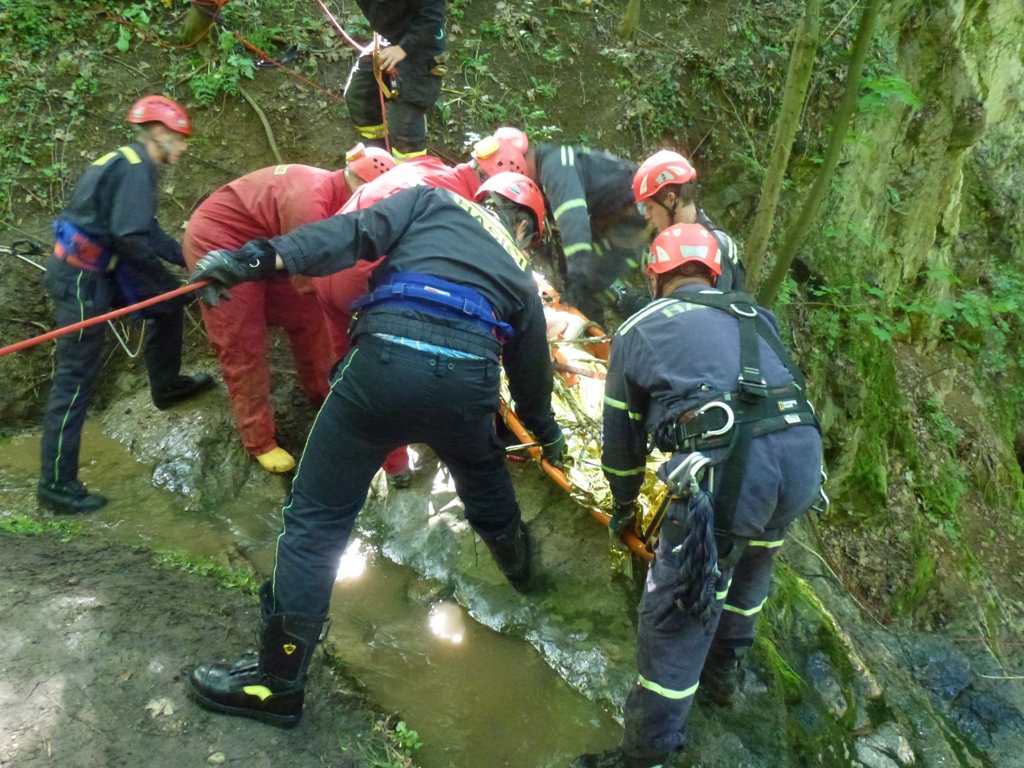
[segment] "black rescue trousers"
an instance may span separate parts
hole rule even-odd
[[[520,511],[505,461],[505,453],[494,432],[494,415],[499,405],[499,364],[484,359],[457,359],[396,344],[367,334],[359,337],[355,347],[336,369],[330,392],[313,425],[294,480],[291,499],[284,509],[284,530],[278,541],[271,610],[276,613],[327,614],[339,562],[372,480],[387,455],[398,446],[423,442],[432,448],[450,472],[470,526],[483,537],[499,535],[520,523]]]
[[[427,147],[426,111],[440,98],[442,77],[431,72],[438,64],[434,58],[410,55],[398,63],[396,77],[384,76],[385,83],[398,94],[384,103],[387,113],[387,127],[385,131],[379,86],[374,76],[372,53],[357,59],[351,70],[344,94],[350,116],[365,142],[383,147],[384,136],[389,135],[392,150],[401,155],[413,155],[423,153]]]
[[[81,437],[90,396],[101,364],[106,323],[100,323],[57,339],[54,378],[44,414],[41,450],[41,482],[61,485],[77,479]],[[168,272],[168,288],[143,279],[132,283],[132,297],[126,297],[111,274],[81,270],[52,256],[48,263],[44,284],[55,305],[57,327],[63,327],[104,314],[116,305],[145,300],[177,286]],[[144,354],[151,390],[157,392],[172,387],[180,372],[183,332],[183,308],[193,297],[184,296],[146,308],[137,314],[145,319]],[[130,280],[132,276],[124,272],[125,279]]]
[[[640,603],[637,642],[638,682],[628,695],[624,709],[625,731],[623,747],[627,754],[639,757],[668,754],[685,743],[685,725],[711,644],[739,650],[753,644],[755,621],[767,599],[774,557],[790,524],[812,504],[819,494],[821,443],[815,427],[799,426],[758,437],[752,443],[730,536],[718,538],[721,575],[717,583],[713,617],[708,626],[677,608],[675,598],[682,558],[660,540]],[[715,469],[720,478],[724,474],[721,467]]]

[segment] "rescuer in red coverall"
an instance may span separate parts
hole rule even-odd
[[[371,180],[357,189],[339,212],[347,212],[364,208],[402,189],[423,184],[448,189],[472,201],[483,179],[471,164],[458,164],[452,168],[431,155],[421,155],[407,160],[382,176]],[[351,303],[366,293],[369,277],[378,262],[363,261],[351,268],[323,277],[312,278],[313,285],[321,304],[336,359],[340,360],[347,354],[351,346],[348,330],[352,319]],[[403,447],[392,452],[382,466],[396,486],[405,487],[412,481],[407,449]]]
[[[243,444],[268,472],[289,472],[296,465],[293,457],[278,445],[270,400],[270,375],[266,352],[268,326],[277,325],[287,332],[300,382],[309,400],[319,405],[329,392],[329,372],[335,360],[318,301],[307,283],[296,286],[288,277],[236,286],[231,291],[231,300],[213,308],[201,305],[208,336],[218,355]],[[281,165],[252,172],[216,190],[196,209],[186,228],[183,244],[184,257],[190,271],[204,254],[214,249],[234,249],[255,238],[280,236],[295,228],[333,215],[360,185],[394,167],[394,160],[384,150],[363,150],[362,144],[349,152],[347,168],[332,172],[305,165]]]

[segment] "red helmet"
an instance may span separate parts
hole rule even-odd
[[[364,182],[370,182],[392,169],[398,164],[391,154],[385,150],[377,147],[366,147],[360,142],[346,153],[347,168]]]
[[[525,175],[526,169],[525,155],[528,148],[528,139],[525,133],[513,127],[503,127],[496,130],[493,135],[482,139],[474,146],[472,156],[482,171],[490,177],[506,171]]]
[[[537,184],[523,174],[511,172],[504,172],[494,175],[483,182],[476,194],[475,198],[477,202],[483,201],[491,193],[496,194],[513,202],[531,209],[535,216],[536,222],[537,236],[542,235],[545,216],[545,205],[543,196]]]
[[[149,95],[138,100],[129,110],[126,121],[133,124],[142,124],[154,122],[161,123],[170,130],[186,136],[191,136],[191,124],[187,113],[183,107],[176,102],[166,97],[158,95]]]
[[[663,150],[656,153],[644,161],[640,166],[634,177],[633,186],[635,200],[638,204],[651,197],[666,185],[679,185],[684,184],[696,178],[696,172],[689,162],[681,154],[667,150]]]
[[[721,274],[721,261],[718,244],[713,236],[704,226],[697,224],[676,224],[663,231],[652,243],[649,261],[646,270],[647,275],[667,273],[685,263],[695,261],[703,264],[716,276]]]

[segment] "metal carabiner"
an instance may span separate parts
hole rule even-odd
[[[666,484],[671,492],[677,496],[684,496],[684,491],[693,494],[697,489],[697,478],[704,467],[711,463],[710,459],[702,453],[696,451],[689,454],[669,475],[666,480]]]
[[[714,407],[722,408],[726,413],[727,420],[725,425],[721,429],[708,431],[703,433],[702,437],[713,437],[722,435],[728,433],[733,427],[735,423],[735,419],[734,412],[728,404],[718,400],[707,403],[695,412],[694,416],[699,416]]]
[[[749,311],[745,311],[740,309],[738,303],[731,303],[730,307],[735,313],[744,317],[757,317],[758,313],[756,309],[750,305],[746,305],[751,307]]]

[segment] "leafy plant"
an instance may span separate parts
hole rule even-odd
[[[230,34],[222,33],[219,38],[218,45],[219,56],[217,60],[210,62],[205,71],[197,72],[189,81],[192,92],[199,101],[208,105],[219,93],[224,92],[234,96],[238,94],[239,81],[243,78],[253,79],[256,65],[248,56],[236,52],[236,41]]]
[[[922,103],[906,80],[892,75],[888,75],[873,79],[866,80],[864,84],[865,94],[861,96],[858,105],[861,112],[868,114],[881,114],[888,111],[892,102],[916,108]]]

